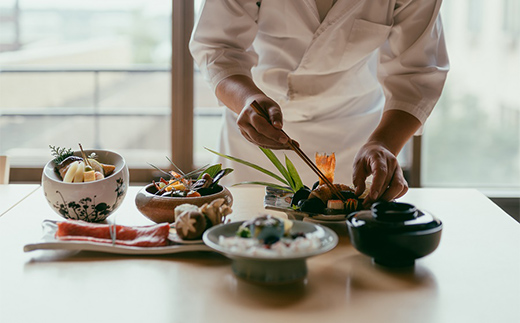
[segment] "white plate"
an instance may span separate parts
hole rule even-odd
[[[44,234],[40,242],[28,244],[24,246],[24,251],[27,252],[35,250],[78,250],[93,251],[118,254],[145,255],[170,254],[183,252],[200,251],[212,251],[200,239],[197,243],[185,244],[176,243],[170,239],[171,235],[169,237],[170,245],[162,247],[136,247],[99,243],[84,241],[61,241],[56,239],[55,235],[57,228],[57,221],[46,220],[42,223]]]
[[[199,244],[203,244],[203,240],[202,239],[192,240],[185,240],[179,237],[177,233],[175,228],[170,228],[168,239],[178,244],[187,245]]]

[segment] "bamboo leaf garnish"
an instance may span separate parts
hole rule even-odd
[[[295,192],[304,187],[304,185],[294,165],[287,156],[285,156],[285,160],[287,169],[294,184],[292,187]]]
[[[259,147],[260,149],[268,158],[278,170],[286,180],[290,187],[294,189],[294,183],[288,171],[279,160],[273,152],[269,149]]]
[[[274,188],[285,191],[290,192],[294,192],[292,189],[286,186],[284,186],[272,183],[267,182],[253,181],[245,181],[247,182],[242,182],[231,185],[231,186],[246,185],[259,185]]]
[[[242,164],[253,168],[269,176],[274,178],[282,183],[287,186],[290,186],[288,182],[286,180],[272,172],[266,169],[254,164],[238,158],[223,154],[217,152],[205,147],[205,149],[213,153],[222,157]]]
[[[296,186],[293,178],[292,178],[290,174],[289,175],[289,183],[291,187],[295,192],[297,191],[293,189],[296,187]]]

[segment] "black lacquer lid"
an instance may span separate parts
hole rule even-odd
[[[388,233],[409,232],[417,232],[430,230],[442,226],[441,221],[430,214],[419,210],[412,204],[395,202],[378,202],[373,204],[370,210],[362,211],[351,214],[347,219],[350,225],[354,228],[370,230],[375,230]]]

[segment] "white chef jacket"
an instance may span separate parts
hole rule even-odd
[[[258,87],[281,106],[284,118],[284,129],[289,136],[299,142],[303,150],[312,157],[317,152],[336,153],[337,161],[335,182],[352,183],[352,163],[355,155],[377,125],[383,111],[394,109],[406,111],[424,123],[431,112],[441,93],[448,69],[448,60],[439,13],[442,0],[337,0],[321,23],[315,0],[206,0],[196,23],[190,43],[190,50],[202,73],[214,88],[225,78],[232,75],[245,75],[251,77]],[[243,138],[236,124],[237,115],[227,108],[217,151],[259,164],[273,171],[274,167],[256,146]],[[236,168],[224,184],[267,179],[260,172],[220,158],[224,166]],[[310,186],[317,178],[297,156],[289,151],[277,151],[280,158],[287,155],[296,166],[306,184]]]

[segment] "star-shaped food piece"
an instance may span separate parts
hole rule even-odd
[[[200,239],[206,227],[206,221],[204,216],[201,212],[197,211],[186,211],[179,214],[176,218],[175,227],[178,235],[181,239],[190,240]]]

